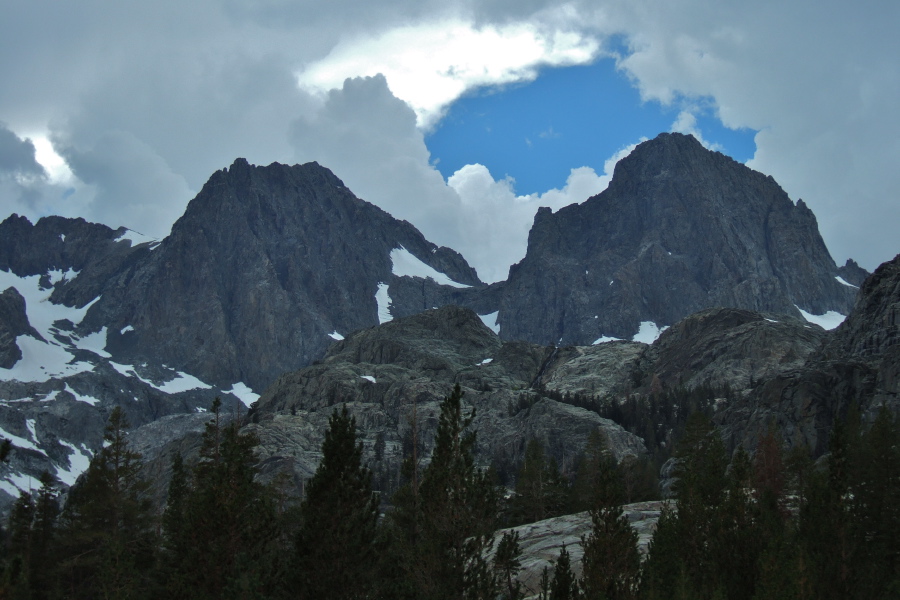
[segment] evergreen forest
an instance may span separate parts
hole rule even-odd
[[[501,487],[496,471],[476,464],[477,437],[471,426],[475,415],[458,387],[443,400],[430,461],[422,461],[414,440],[395,492],[387,499],[373,489],[373,474],[366,463],[354,420],[345,406],[331,415],[322,448],[322,460],[300,498],[286,497],[276,486],[259,483],[255,437],[222,417],[218,400],[213,405],[197,460],[173,456],[166,506],[154,506],[140,457],[128,444],[128,419],[120,407],[112,411],[105,432],[105,445],[64,499],[54,478],[45,474],[38,491],[21,493],[3,530],[0,599],[307,599],[490,600],[759,599],[900,598],[900,425],[886,409],[869,425],[853,409],[830,433],[830,454],[815,462],[804,447],[787,452],[773,427],[760,441],[752,457],[740,448],[731,454],[702,407],[666,422],[678,423],[674,499],[665,505],[647,553],[643,556],[622,505],[659,496],[653,459],[615,461],[599,431],[590,437],[573,473],[563,473],[537,440],[529,442],[511,488]],[[588,510],[592,527],[581,539],[583,557],[577,565],[564,545],[536,589],[527,589],[518,578],[523,565],[517,525]],[[626,404],[616,409],[637,414],[638,407]]]

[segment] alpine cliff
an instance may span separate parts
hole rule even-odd
[[[425,279],[406,299],[388,295],[390,285],[405,273],[397,263],[444,274],[450,290],[481,285],[474,270],[456,252],[430,244],[414,227],[355,197],[333,173],[315,163],[292,166],[276,164],[258,168],[239,158],[230,168],[215,173],[173,227],[170,235],[140,264],[118,275],[88,314],[84,326],[94,329],[107,324],[116,332],[131,326],[127,335],[110,334],[106,343],[111,352],[142,358],[160,358],[168,364],[214,382],[242,382],[259,391],[284,372],[320,359],[328,345],[341,335],[387,320],[390,300],[412,302],[421,308],[433,295],[447,302]]]
[[[608,188],[597,196],[554,212],[540,208],[530,232],[526,257],[511,268],[508,280],[503,283],[498,319],[503,339],[523,339],[546,344],[589,344],[601,338],[631,339],[643,330],[654,332],[700,310],[719,306],[796,315],[822,315],[832,311],[846,316],[853,304],[857,287],[842,279],[819,233],[815,216],[801,200],[794,204],[774,180],[716,152],[708,151],[694,137],[670,132],[643,143],[618,163]]]

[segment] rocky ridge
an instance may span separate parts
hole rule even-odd
[[[478,432],[479,461],[512,471],[519,462],[529,439],[539,439],[563,467],[571,469],[593,430],[601,429],[617,459],[644,454],[643,441],[593,412],[546,398],[534,392],[540,375],[550,378],[572,360],[556,357],[556,349],[519,342],[503,342],[469,309],[450,306],[414,315],[356,333],[333,345],[320,363],[283,376],[265,392],[248,416],[248,430],[255,431],[261,438],[260,457],[271,473],[286,470],[296,483],[311,477],[321,457],[320,448],[330,414],[344,404],[356,418],[366,456],[377,472],[396,476],[404,456],[403,447],[410,444],[415,422],[425,461],[433,445],[441,401],[458,383],[464,391],[464,406],[475,411],[474,427]],[[610,386],[618,385],[620,364],[608,355],[618,356],[620,349],[612,344],[591,353],[596,359],[592,376]],[[585,358],[574,351],[570,358]]]

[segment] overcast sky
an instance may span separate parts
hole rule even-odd
[[[78,216],[162,238],[209,176],[241,156],[257,164],[317,161],[333,170],[359,196],[418,226],[431,241],[459,249],[488,282],[505,278],[509,264],[522,258],[535,208],[580,202],[605,188],[615,162],[642,139],[669,129],[693,133],[706,143],[775,178],[793,199],[803,198],[817,215],[825,241],[839,265],[851,256],[870,270],[900,251],[900,35],[900,3],[890,0],[850,3],[845,1],[601,0],[563,3],[539,0],[330,2],[299,0],[159,0],[137,3],[108,0],[0,0],[0,218],[15,211],[34,219],[47,214]]]

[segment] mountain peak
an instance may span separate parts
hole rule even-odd
[[[822,315],[831,310],[846,315],[852,306],[855,290],[837,281],[838,271],[820,235],[814,214],[802,202],[795,205],[774,180],[720,153],[708,150],[690,135],[666,133],[637,146],[630,155],[619,162],[607,190],[581,204],[564,207],[555,213],[539,212],[530,233],[526,257],[511,269],[499,318],[504,339],[519,338],[543,343],[582,344],[609,337],[631,339],[644,324],[669,325],[700,309],[721,306],[777,313]]]

